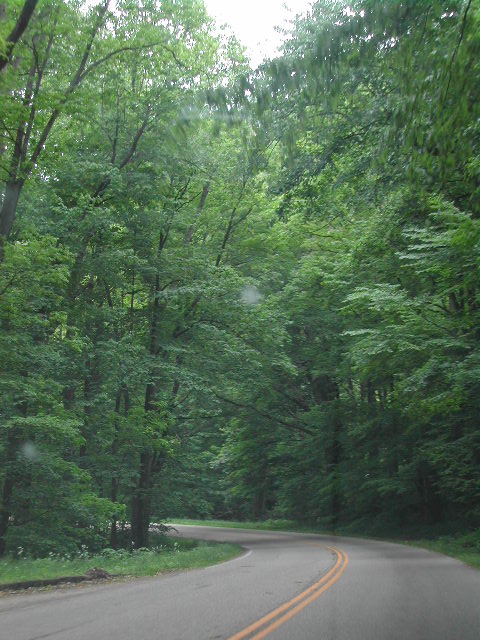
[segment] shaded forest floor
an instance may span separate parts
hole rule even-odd
[[[4,587],[8,584],[41,580],[52,580],[66,576],[83,576],[94,569],[100,569],[115,577],[129,577],[152,576],[166,572],[205,567],[231,559],[243,551],[238,545],[164,537],[155,541],[156,545],[146,549],[139,549],[134,551],[106,549],[97,554],[81,553],[74,556],[51,554],[46,558],[7,558],[0,560],[0,587]]]
[[[343,535],[353,537],[368,538],[388,541],[396,543],[420,547],[455,558],[473,567],[480,569],[480,530],[460,534],[438,535],[433,531],[427,537],[424,533],[419,537],[404,533],[396,537],[390,532],[384,536],[376,536],[349,529],[337,528],[335,532],[290,520],[267,520],[259,522],[240,522],[221,520],[201,520],[177,518],[171,521],[177,524],[255,529],[278,531],[292,531],[304,533],[315,533],[327,535]]]

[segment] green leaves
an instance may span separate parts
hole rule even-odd
[[[43,2],[2,78],[0,161],[2,220],[8,221],[0,264],[0,553],[18,544],[41,554],[57,545],[69,548],[117,544],[117,520],[129,519],[135,544],[145,547],[151,515],[292,516],[329,524],[393,525],[478,518],[479,310],[480,229],[479,224],[478,11],[466,2],[392,2],[318,3],[296,23],[280,57],[252,73],[237,42],[214,37],[202,2],[120,2],[103,16],[101,5],[85,13],[70,3]],[[46,532],[43,547],[34,541],[39,528]]]

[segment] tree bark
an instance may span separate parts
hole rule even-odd
[[[115,406],[115,414],[113,423],[114,429],[114,434],[111,447],[111,453],[114,461],[117,453],[118,447],[119,417],[122,393],[120,388],[116,395]],[[117,549],[117,518],[115,513],[112,518],[110,537],[110,545],[113,549]],[[111,480],[111,493],[110,498],[112,502],[117,502],[118,487],[119,481],[118,476],[114,473]]]
[[[6,546],[7,534],[10,522],[11,514],[11,505],[15,480],[14,467],[16,460],[17,450],[18,446],[17,439],[13,430],[8,433],[7,448],[7,466],[2,491],[2,500],[0,506],[0,558],[5,554]]]
[[[5,191],[4,198],[0,212],[0,235],[8,240],[12,229],[16,214],[17,207],[21,191],[24,183],[23,180],[13,180],[7,183]]]
[[[151,490],[153,486],[153,452],[145,448],[140,457],[140,467],[137,485],[132,496],[132,507],[131,530],[133,545],[137,548],[148,546],[148,534],[150,518]],[[150,342],[149,349],[150,355],[155,356],[157,351],[157,331],[159,308],[160,278],[160,259],[168,234],[160,232],[157,254],[157,271],[153,288],[153,298],[150,328]],[[144,411],[149,412],[155,409],[154,401],[156,390],[155,382],[150,381],[146,386],[145,392]]]
[[[149,528],[151,513],[151,491],[153,487],[153,477],[152,470],[153,454],[149,451],[145,451],[141,454],[140,461],[140,472],[137,486],[132,498],[132,520],[131,524],[132,530],[132,541],[135,548],[147,547],[149,539]]]
[[[339,467],[341,455],[340,432],[341,425],[336,413],[333,417],[334,422],[333,429],[333,433],[331,457],[331,471],[332,475],[331,496],[331,522],[334,532],[339,523],[341,507],[340,471]]]
[[[153,452],[145,448],[140,457],[140,467],[137,485],[132,497],[132,514],[131,525],[132,541],[135,548],[145,547],[148,546],[148,538],[150,518],[151,494],[151,490],[153,487]],[[144,408],[145,412],[153,411],[154,407],[155,386],[151,381],[146,387]]]

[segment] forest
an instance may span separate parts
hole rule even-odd
[[[7,0],[0,3],[0,557],[23,550],[32,556],[119,547],[127,537],[134,548],[148,547],[150,524],[183,517],[234,520],[288,519],[329,530],[393,536],[413,530],[454,533],[480,530],[480,4],[479,0],[318,0],[292,23],[278,56],[253,69],[241,43],[227,30],[219,30],[201,0]]]

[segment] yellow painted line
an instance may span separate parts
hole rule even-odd
[[[345,570],[348,564],[348,556],[344,553],[344,562],[342,566],[335,575],[331,578],[329,582],[324,585],[301,603],[273,622],[270,626],[265,629],[251,638],[251,640],[260,640],[264,638],[293,617],[319,597],[337,581]]]
[[[348,556],[333,547],[328,547],[328,549],[334,552],[337,557],[336,563],[329,572],[313,585],[265,616],[229,638],[228,640],[242,640],[273,620],[275,621],[262,631],[250,638],[250,640],[259,640],[265,637],[295,615],[325,592],[331,586],[336,582],[345,569],[348,563]],[[292,609],[293,605],[297,605]]]

